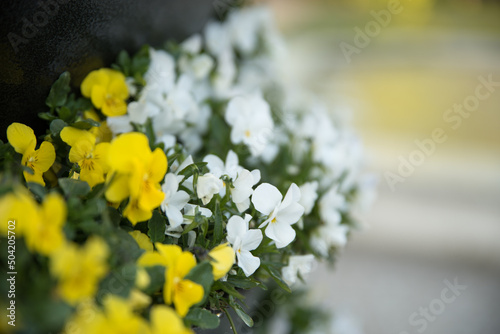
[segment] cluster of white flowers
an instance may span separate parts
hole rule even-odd
[[[217,197],[236,210],[221,210],[227,220],[226,230],[227,240],[234,248],[239,266],[248,277],[260,266],[260,259],[250,253],[260,245],[264,237],[262,232],[280,249],[288,246],[296,239],[297,229],[307,230],[310,247],[318,257],[328,257],[333,249],[345,246],[350,227],[343,218],[356,208],[365,206],[372,196],[363,194],[372,190],[375,184],[362,174],[364,156],[359,140],[334,117],[316,98],[312,98],[287,87],[281,78],[277,59],[284,52],[283,43],[275,29],[270,11],[263,7],[253,7],[231,12],[225,22],[210,22],[202,33],[191,37],[179,45],[175,52],[150,49],[150,66],[144,77],[146,85],[137,91],[132,79],[127,80],[136,101],[129,103],[126,116],[108,117],[108,124],[114,134],[132,131],[134,126],[146,126],[149,122],[157,142],[163,143],[168,153],[177,143],[182,146],[184,154],[196,156],[202,150],[206,155],[201,157],[209,172],[198,176],[195,181],[192,176],[185,178],[180,172],[194,163],[191,156],[179,165],[177,161],[165,178],[162,188],[165,198],[161,207],[168,218],[167,235],[179,238],[187,225],[191,224],[197,213],[210,218],[214,213],[206,207]],[[228,129],[228,148],[225,161],[206,148],[207,142],[216,130],[210,128],[212,117],[218,117]],[[282,274],[291,285],[297,281],[297,274],[304,275],[310,270],[314,256],[308,253],[291,257]],[[288,189],[284,197],[278,187],[266,182],[259,184],[263,175],[268,175],[270,171],[286,179],[275,184]],[[288,152],[291,157],[286,167],[278,170],[273,166],[281,152]],[[308,225],[308,216],[314,216],[318,222],[311,229]],[[270,87],[280,92],[269,99],[268,95]],[[236,152],[247,149],[247,154],[243,159]],[[296,177],[303,183],[299,186],[292,182]],[[197,235],[190,231],[190,240],[194,240]],[[195,194],[196,198],[188,194],[187,190]]]

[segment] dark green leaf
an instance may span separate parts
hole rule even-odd
[[[232,275],[228,277],[227,282],[233,285],[237,288],[244,289],[251,289],[256,287],[260,287],[264,290],[267,290],[267,287],[261,282],[251,277],[244,277],[234,276]]]
[[[135,286],[136,272],[136,265],[133,263],[129,263],[124,265],[117,268],[109,273],[106,277],[100,284],[100,294],[98,291],[97,296],[101,298],[105,296],[109,293],[112,293],[121,297],[126,298],[128,297],[131,289]]]
[[[253,320],[234,299],[230,297],[230,304],[237,314],[245,324],[249,327],[253,327],[254,323]]]
[[[46,100],[46,104],[51,108],[54,108],[62,106],[66,103],[68,93],[70,92],[70,85],[69,87],[70,80],[70,76],[69,72],[63,72],[60,76],[51,87],[49,94]]]
[[[67,197],[68,196],[84,196],[86,195],[90,192],[90,188],[87,182],[66,178],[60,178],[58,181],[61,188]]]
[[[271,266],[266,265],[262,265],[262,266],[270,275],[277,284],[284,290],[290,293],[291,293],[291,290],[287,283],[285,282],[281,276],[280,272],[278,270]]]
[[[71,126],[80,129],[87,130],[93,127],[99,127],[100,125],[100,123],[95,121],[91,119],[84,119],[86,120],[79,121],[72,124]]]
[[[161,266],[157,265],[159,266],[155,266],[147,267],[145,268],[150,278],[150,282],[149,286],[143,291],[147,294],[152,294],[160,290],[163,286],[165,282],[165,266]]]
[[[54,119],[50,124],[50,130],[54,136],[58,136],[62,129],[68,125],[67,123],[60,119]]]
[[[220,244],[222,240],[223,236],[223,227],[222,216],[220,208],[220,204],[218,196],[216,201],[214,219],[215,219],[214,224],[214,240],[213,244],[216,245]]]
[[[214,285],[214,289],[218,290],[222,290],[227,293],[232,297],[242,300],[245,298],[245,297],[236,290],[234,286],[226,282],[221,281],[217,281]]]
[[[159,211],[155,210],[151,219],[149,220],[148,225],[148,235],[151,239],[151,242],[155,243],[156,242],[163,242],[165,238],[165,233],[166,223],[164,218]]]
[[[64,106],[58,110],[59,117],[63,120],[69,122],[73,120],[73,117],[74,119],[76,115],[76,111],[70,109]]]
[[[45,196],[47,191],[45,187],[40,184],[32,182],[28,182],[30,183],[27,183],[27,187],[29,188],[31,192],[41,199],[43,199]]]
[[[186,321],[191,325],[193,325],[203,329],[214,329],[218,327],[220,322],[219,317],[218,317],[207,310],[198,308],[192,308],[184,318],[185,322]]]
[[[44,112],[42,113],[38,113],[38,117],[44,120],[52,121],[53,120],[57,118],[58,117],[56,117],[52,114],[48,112]]]

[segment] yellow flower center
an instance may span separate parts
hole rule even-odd
[[[245,135],[248,139],[251,135],[251,132],[248,130],[245,131]]]

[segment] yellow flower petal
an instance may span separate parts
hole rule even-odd
[[[153,152],[152,157],[150,164],[149,177],[152,181],[157,182],[161,182],[164,178],[167,170],[168,164],[166,156],[164,152],[160,148],[156,148]]]
[[[0,234],[4,235],[8,235],[8,225],[15,226],[14,232],[17,237],[24,235],[26,231],[32,229],[34,224],[37,224],[39,219],[38,207],[30,192],[25,187],[18,187],[12,192],[7,194],[0,198],[0,221],[5,222],[0,225]],[[13,223],[8,224],[9,220]]]
[[[43,186],[45,186],[45,181],[43,180],[43,176],[41,171],[37,170],[33,170],[33,174],[31,174],[25,171],[23,173],[24,179],[25,177],[26,182],[31,182],[39,184]]]
[[[39,149],[35,151],[35,168],[40,170],[42,172],[46,172],[53,164],[55,160],[56,156],[54,147],[51,142],[43,141]]]
[[[143,249],[147,251],[153,251],[153,245],[149,237],[145,234],[137,230],[129,232],[129,235],[131,235],[137,243],[141,249]]]
[[[67,126],[60,132],[61,139],[69,145],[73,147],[74,146],[78,143],[85,141],[89,142],[92,145],[94,145],[96,140],[95,136],[91,133],[87,131]]]
[[[176,310],[181,317],[185,316],[189,310],[190,307],[198,303],[203,299],[204,291],[202,286],[189,280],[182,280],[176,284],[175,288],[175,292],[173,297],[173,301],[176,308]]]
[[[81,89],[82,95],[88,98],[90,98],[92,92],[92,88],[96,86],[96,85],[103,86],[107,86],[109,82],[109,76],[107,72],[102,69],[98,70],[96,70],[89,73],[83,81],[81,85]]]
[[[108,155],[108,162],[111,169],[127,173],[134,171],[135,166],[133,162],[135,160],[140,162],[149,161],[151,160],[151,152],[148,139],[143,133],[133,133],[121,134],[111,142]]]
[[[90,97],[93,105],[98,108],[102,108],[105,104],[107,92],[105,87],[100,85],[96,85],[92,87],[92,88]]]
[[[158,207],[162,202],[165,196],[166,195],[162,192],[159,184],[153,184],[150,182],[143,182],[143,189],[139,196],[138,200],[138,204],[142,209],[147,210],[152,210]]]
[[[218,280],[226,275],[232,267],[235,261],[235,253],[233,249],[226,243],[218,246],[213,249],[209,252],[209,256],[214,260],[210,262],[212,264],[214,280]]]
[[[92,188],[99,183],[104,183],[105,179],[104,177],[104,173],[100,165],[93,161],[84,161],[87,162],[81,165],[80,174],[80,180],[87,182],[91,189]]]
[[[10,144],[14,147],[15,151],[21,154],[25,154],[25,152],[34,150],[36,145],[36,138],[33,130],[29,127],[23,124],[15,122],[10,125],[7,129],[7,137]]]
[[[158,265],[167,266],[168,262],[166,258],[159,253],[154,251],[151,251],[144,253],[141,255],[137,261],[137,264],[141,266],[147,267],[148,266],[154,266]]]
[[[177,262],[175,268],[175,276],[180,278],[184,278],[191,270],[193,268],[196,266],[196,260],[193,254],[187,251],[185,251],[181,253],[177,259]]]
[[[138,206],[138,201],[132,198],[131,198],[128,204],[124,210],[123,214],[132,224],[134,226],[139,222],[145,221],[149,220],[152,216],[152,211],[148,210],[144,210]]]
[[[110,143],[100,143],[95,146],[94,155],[93,153],[95,162],[99,165],[104,173],[108,173],[109,169],[110,169],[107,156],[109,151],[110,145]]]
[[[126,102],[116,97],[111,96],[106,98],[105,99],[102,105],[102,113],[107,116],[110,117],[120,116],[125,115],[127,111],[127,107]]]
[[[150,314],[152,334],[192,334],[193,332],[189,329],[185,327],[183,322],[176,313],[172,309],[168,307],[163,305],[153,306]]]
[[[108,174],[107,181],[108,185],[105,194],[106,199],[111,202],[115,203],[119,203],[129,196],[130,192],[129,191],[129,176],[117,173],[113,174]]]
[[[109,93],[118,98],[122,100],[126,100],[127,99],[129,95],[128,88],[125,81],[125,78],[120,72],[121,76],[119,75],[113,78],[110,84],[108,89]]]

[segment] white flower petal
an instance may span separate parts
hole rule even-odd
[[[230,243],[233,244],[236,242],[236,238],[238,237],[242,239],[248,230],[248,222],[251,218],[251,216],[249,215],[245,215],[245,220],[241,217],[237,216],[233,216],[229,219],[226,227],[227,231],[227,238]]]
[[[243,238],[241,249],[249,251],[254,250],[259,246],[263,239],[262,231],[259,229],[251,229],[246,232],[244,239]]]
[[[243,271],[247,277],[251,275],[257,270],[260,265],[260,258],[257,257],[252,255],[249,251],[241,250],[241,252],[236,252],[237,257],[238,261],[238,265]]]
[[[280,210],[276,216],[277,221],[286,223],[290,225],[295,223],[300,219],[304,212],[304,209],[300,204],[296,203],[291,203],[293,204],[289,205],[286,209]]]
[[[268,237],[276,242],[276,247],[281,248],[285,247],[291,243],[295,239],[296,233],[295,231],[289,224],[277,221],[277,222],[269,224],[266,229],[265,233]]]
[[[265,215],[269,215],[280,203],[282,199],[282,195],[276,187],[268,183],[263,183],[256,188],[252,196],[252,202],[258,211]]]

